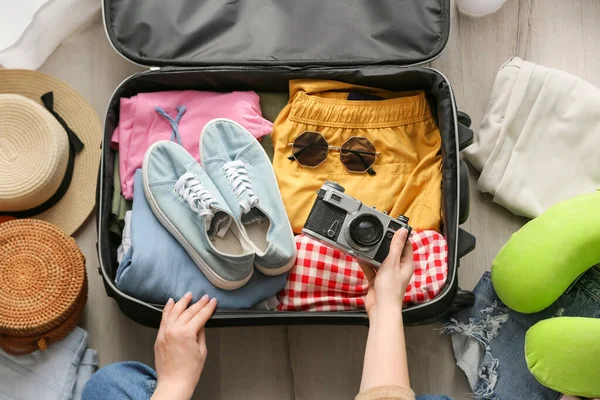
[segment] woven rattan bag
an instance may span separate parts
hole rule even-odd
[[[49,345],[67,336],[74,328],[80,319],[87,297],[87,280],[85,268],[85,259],[73,238],[66,235],[57,227],[44,221],[28,219],[22,219],[0,223],[0,347],[9,354],[27,354],[39,349],[43,350]]]

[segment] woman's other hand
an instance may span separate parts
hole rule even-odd
[[[205,337],[205,325],[215,310],[217,303],[216,299],[209,300],[208,294],[192,305],[187,307],[192,298],[192,293],[187,293],[176,303],[170,298],[164,308],[160,327],[154,348],[155,354],[155,363],[158,380],[157,388],[152,399],[189,400],[192,395],[199,380],[207,357],[207,351]]]

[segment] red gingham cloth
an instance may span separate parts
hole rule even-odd
[[[296,263],[291,270],[285,287],[279,294],[280,302],[279,311],[347,311],[365,309],[365,297],[368,291],[368,282],[358,263],[351,257],[304,235],[295,236],[296,247],[298,251]],[[445,238],[436,231],[413,231],[410,238],[413,250],[415,271],[404,297],[404,303],[422,303],[434,298],[444,286],[448,272],[447,261],[447,244]]]

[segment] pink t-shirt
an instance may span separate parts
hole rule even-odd
[[[201,132],[206,123],[215,118],[228,118],[241,124],[256,138],[272,133],[272,123],[262,117],[258,95],[252,91],[223,93],[187,90],[188,91],[169,91],[139,94],[130,98],[121,98],[119,124],[112,136],[112,148],[120,151],[119,162],[122,195],[127,199],[133,199],[133,183],[135,171],[141,167],[146,150],[154,143],[161,140],[170,140],[173,132],[170,122],[155,110],[158,106],[174,119],[178,115],[177,107],[185,106],[186,110],[179,121],[178,128],[182,146],[195,158],[199,161],[199,141]]]

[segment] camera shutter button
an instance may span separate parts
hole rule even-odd
[[[408,224],[409,220],[409,218],[403,215],[400,215],[396,218],[400,221],[406,224]]]

